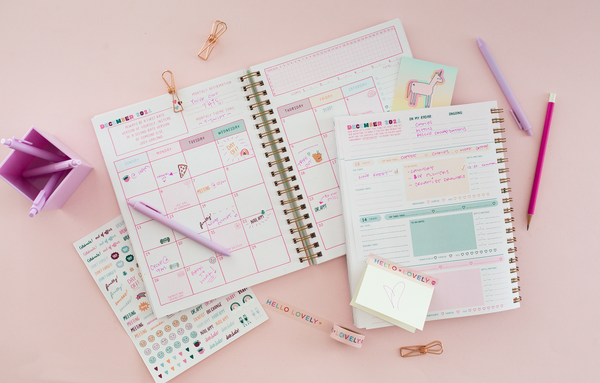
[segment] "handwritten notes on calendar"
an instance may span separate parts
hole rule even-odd
[[[438,283],[438,279],[414,269],[408,268],[375,255],[371,254],[368,259],[366,268],[361,281],[353,297],[351,305],[409,331],[413,332],[417,329],[422,330],[433,294],[434,288]]]

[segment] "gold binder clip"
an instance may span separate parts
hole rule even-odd
[[[218,39],[227,29],[227,24],[221,21],[217,20],[213,24],[212,31],[203,46],[201,50],[198,54],[198,57],[204,60],[207,60],[215,46]],[[201,55],[205,53],[204,57]]]
[[[419,345],[415,346],[401,347],[400,350],[401,357],[409,357],[420,356],[426,354],[439,354],[443,353],[443,344],[439,341],[435,341],[425,345]]]
[[[173,109],[174,113],[178,113],[183,111],[184,109],[180,100],[177,93],[173,74],[170,70],[165,70],[162,74],[163,81],[165,82],[168,88],[168,93],[172,95],[173,99]],[[171,83],[170,85],[164,77],[164,73],[169,73],[171,76]]]

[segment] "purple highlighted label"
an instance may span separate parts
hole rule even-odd
[[[310,110],[312,108],[309,99],[304,99],[291,104],[286,105],[282,107],[278,108],[278,112],[281,118],[283,118],[299,113]]]
[[[180,144],[183,151],[187,150],[207,144],[214,141],[214,137],[211,131],[207,131],[209,132],[202,133],[179,141]]]

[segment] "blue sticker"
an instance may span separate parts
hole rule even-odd
[[[184,336],[182,339],[183,344],[184,343],[188,343],[189,341],[189,340],[188,336]]]
[[[126,258],[127,262],[132,262],[134,260],[134,256],[131,254],[129,255],[127,255]]]
[[[123,246],[121,249],[122,252],[124,253],[128,253],[129,251],[129,247],[127,246]]]
[[[181,342],[177,341],[174,343],[174,347],[177,348],[181,347]]]
[[[116,265],[118,268],[122,268],[124,266],[124,262],[121,260],[122,261],[118,261],[116,264]]]
[[[197,337],[197,333],[196,331],[192,331],[190,334],[190,335],[192,338],[196,338]]]
[[[163,351],[159,351],[161,352],[158,352],[157,357],[160,359],[162,359],[164,356],[165,355]]]
[[[154,364],[156,362],[156,358],[153,356],[149,358],[149,362],[150,364]]]
[[[170,346],[168,346],[165,350],[166,353],[171,353],[173,352],[173,348]]]

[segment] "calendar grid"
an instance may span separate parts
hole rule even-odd
[[[184,272],[188,292],[174,299],[158,296],[161,306],[278,267],[292,260],[286,247],[285,251],[287,256],[278,264],[259,264],[255,248],[284,236],[278,223],[267,232],[251,238],[248,232],[253,226],[249,221],[258,215],[248,208],[248,202],[240,206],[242,194],[251,195],[258,193],[265,196],[263,211],[276,221],[275,209],[271,200],[268,196],[268,190],[255,153],[250,144],[249,134],[242,120],[199,134],[204,137],[209,137],[208,142],[185,147],[182,140],[141,152],[134,156],[122,158],[114,163],[118,174],[122,177],[121,187],[127,199],[136,198],[154,194],[155,202],[167,217],[172,218],[178,214],[201,216],[200,221],[212,213],[214,219],[215,210],[206,212],[206,205],[213,203],[222,206],[227,206],[227,199],[231,200],[232,222],[219,222],[212,228],[208,225],[199,231],[215,241],[214,231],[225,230],[220,234],[243,231],[243,236],[238,240],[239,246],[231,249],[232,253],[246,249],[254,268],[242,274],[235,274],[229,277],[222,264],[223,256],[216,256],[209,267],[215,267],[220,276],[212,285],[200,288],[191,281],[190,270],[209,260],[204,258],[192,263],[187,260],[182,247],[188,238],[177,238],[175,231],[171,229],[161,228],[162,232],[176,240],[165,243],[144,242],[141,230],[154,220],[145,217],[137,222],[132,211],[130,212],[144,257],[150,262],[151,257],[157,250],[162,255],[165,247],[172,249],[179,258],[168,262],[176,262],[178,266],[156,272],[149,267],[150,277],[156,291],[161,291],[160,280],[176,273],[180,279],[184,276],[178,274]],[[206,181],[222,179],[226,189],[208,198],[202,198],[196,190],[195,182],[200,179]],[[236,187],[231,177],[236,173],[239,180],[240,172],[229,174],[231,167],[242,166],[238,169],[255,169],[257,176],[250,182],[238,182]],[[198,168],[193,166],[199,153],[214,152],[212,165]],[[176,193],[188,195],[178,202],[173,202],[173,192],[168,192],[168,188],[176,188]],[[144,187],[140,189],[131,189],[133,180],[144,177]],[[182,163],[189,167],[182,173],[168,170]],[[245,153],[231,157],[230,150],[236,151],[246,147]],[[163,184],[159,182],[164,173],[172,177]],[[225,128],[223,137],[217,137],[216,131]],[[243,143],[239,148],[231,149],[231,143]],[[191,153],[198,147],[202,147],[202,152]],[[120,170],[120,165],[129,162],[136,165],[121,165],[125,168]],[[194,197],[188,192],[183,191],[192,189]]]

